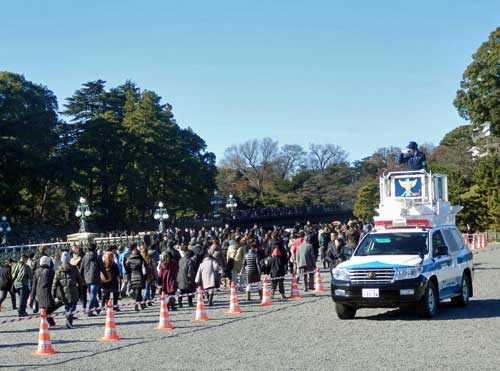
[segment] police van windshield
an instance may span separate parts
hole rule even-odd
[[[418,232],[420,233],[379,233],[366,236],[356,250],[355,256],[388,255],[414,255],[427,254],[428,250],[427,233]]]

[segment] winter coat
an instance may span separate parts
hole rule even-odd
[[[243,246],[240,245],[236,243],[230,245],[227,252],[227,257],[228,265],[231,259],[232,261],[232,271],[239,273],[241,271],[243,264],[244,257],[245,255]]]
[[[104,265],[102,259],[98,256],[96,252],[92,251],[88,251],[82,259],[80,267],[80,272],[83,278],[86,285],[91,285],[100,284],[100,273],[105,274]]]
[[[29,286],[29,282],[32,278],[32,271],[30,267],[26,264],[20,261],[14,265],[12,269],[12,277],[14,288],[26,287]]]
[[[146,268],[146,274],[145,278],[146,282],[151,283],[149,284],[155,283],[158,278],[158,274],[153,260],[151,256],[147,256],[147,257],[143,256],[145,268]]]
[[[217,245],[212,245],[209,249],[208,254],[212,256],[223,269],[225,268],[225,262],[224,260],[221,246]]]
[[[46,265],[40,265],[38,269],[35,272],[33,282],[32,291],[30,295],[32,302],[34,297],[35,298],[40,308],[49,309],[55,305],[54,299],[52,293],[52,287],[55,274],[54,270],[50,266]]]
[[[279,277],[283,277],[286,273],[286,264],[283,264],[283,259],[282,261],[281,256],[272,256],[270,259],[270,274],[272,278]]]
[[[169,263],[164,261],[160,263],[160,270],[158,276],[158,285],[161,286],[162,292],[165,293],[172,294],[176,292],[178,287],[177,283],[177,279],[179,268],[179,266],[177,262],[172,259]]]
[[[101,276],[101,288],[104,289],[108,290],[111,292],[115,292],[119,291],[119,284],[120,270],[118,264],[114,262],[113,262],[108,266],[107,267],[104,263],[104,269],[106,272],[106,279],[103,281]]]
[[[1,267],[0,268],[0,290],[10,290],[12,286],[13,282],[11,272],[11,270],[9,266],[3,266]]]
[[[137,252],[133,254],[130,254],[127,260],[126,264],[130,270],[130,274],[131,276],[130,281],[130,285],[132,289],[143,289],[145,285],[145,278],[143,274],[144,260],[142,256]]]
[[[183,290],[194,291],[196,287],[195,278],[197,271],[196,263],[194,259],[190,254],[186,254],[179,262],[179,269],[177,277],[178,289]]]
[[[195,280],[196,283],[201,283],[204,289],[209,289],[218,286],[218,284],[216,281],[216,271],[220,276],[223,272],[223,269],[218,263],[212,256],[206,256],[203,260],[198,269]]]
[[[296,257],[297,267],[302,268],[306,267],[311,268],[315,266],[316,262],[316,256],[314,250],[313,245],[309,243],[304,241],[298,248]]]
[[[61,300],[66,304],[76,304],[79,298],[81,289],[83,285],[83,280],[77,267],[70,264],[63,263],[56,269],[54,280],[52,285],[53,295]]]
[[[251,249],[244,257],[243,266],[246,276],[247,283],[253,283],[260,282],[261,269],[260,264],[260,260],[255,250]]]

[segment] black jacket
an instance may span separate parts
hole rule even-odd
[[[13,282],[11,274],[11,268],[7,266],[3,266],[1,267],[0,268],[0,290],[10,290],[12,286]]]
[[[244,257],[243,265],[243,269],[245,270],[247,281],[247,283],[255,283],[260,281],[261,270],[260,269],[260,260],[256,252],[252,248]]]
[[[129,255],[126,263],[130,270],[130,284],[132,289],[143,289],[145,285],[145,278],[143,273],[144,261],[143,257],[137,252]]]
[[[53,282],[55,274],[54,270],[50,266],[44,265],[40,265],[38,269],[35,271],[32,290],[30,297],[36,299],[40,308],[48,309],[54,307],[54,299],[52,294],[52,290]]]
[[[58,267],[56,271],[52,287],[53,287],[53,295],[58,298],[66,304],[77,304],[83,284],[83,280],[77,267],[70,264],[63,264]]]
[[[120,273],[118,265],[114,262],[113,261],[109,267],[104,266],[104,268],[106,272],[106,278],[107,282],[105,282],[101,281],[101,288],[109,290],[112,292],[116,292],[119,291],[119,279]]]
[[[195,283],[195,279],[197,271],[197,264],[192,255],[187,254],[179,260],[179,270],[177,276],[178,288],[181,290],[185,290],[194,291],[196,287]]]
[[[415,171],[424,169],[427,170],[427,164],[426,157],[424,153],[417,150],[413,156],[411,153],[400,153],[398,159],[398,163],[401,164],[406,163],[407,167],[407,171]]]
[[[270,260],[270,274],[272,278],[279,277],[283,277],[286,273],[286,262],[284,265],[282,257],[278,256],[272,256]]]
[[[101,258],[97,256],[96,252],[92,251],[88,251],[82,259],[80,268],[80,272],[84,280],[87,285],[98,284],[100,283],[100,272],[105,273],[104,266],[103,262]]]

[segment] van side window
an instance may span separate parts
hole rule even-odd
[[[434,231],[432,237],[432,241],[433,251],[434,255],[436,255],[438,246],[442,246],[443,245],[447,246],[440,231]]]
[[[461,248],[453,234],[453,229],[448,228],[442,231],[447,245],[450,250],[450,252],[457,252]]]

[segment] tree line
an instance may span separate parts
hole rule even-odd
[[[205,141],[189,128],[183,129],[175,121],[171,104],[163,104],[159,95],[149,90],[142,90],[130,81],[118,86],[107,89],[102,79],[85,83],[65,102],[63,111],[59,112],[57,99],[47,87],[27,80],[21,75],[8,72],[0,72],[0,203],[2,213],[10,216],[18,226],[44,223],[61,227],[69,223],[75,224],[74,213],[79,196],[86,197],[94,214],[92,220],[100,230],[138,228],[151,222],[155,205],[161,200],[174,212],[191,213],[208,210],[210,196],[215,186],[215,155],[207,150]]]

